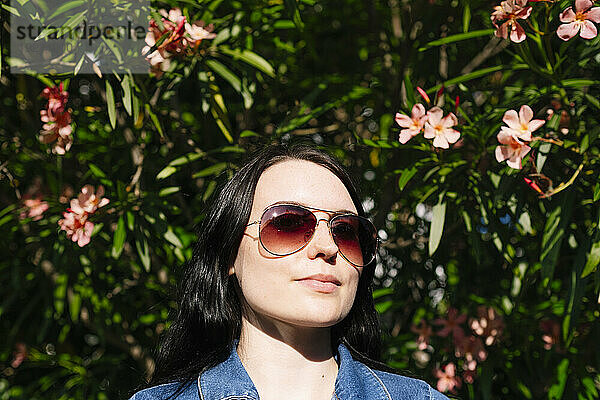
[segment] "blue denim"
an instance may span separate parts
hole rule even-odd
[[[420,380],[373,369],[354,359],[345,345],[339,344],[335,358],[339,363],[338,373],[335,384],[335,390],[330,400],[448,400],[448,398],[432,388],[426,383]],[[175,399],[179,400],[259,400],[259,395],[256,388],[241,362],[236,350],[237,344],[237,339],[228,359],[198,376],[197,384],[190,385]],[[165,399],[177,389],[179,383],[169,383],[145,389],[133,395],[130,400],[160,400]]]

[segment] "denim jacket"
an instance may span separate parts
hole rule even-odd
[[[339,344],[335,358],[339,364],[338,374],[335,383],[335,389],[330,400],[448,400],[448,398],[432,388],[423,381],[373,369],[354,359],[348,349],[343,344]],[[237,346],[236,340],[228,359],[214,367],[202,373],[198,378],[196,384],[190,385],[175,399],[179,400],[259,400],[259,395],[257,390],[241,362],[236,350]],[[129,400],[160,400],[168,398],[178,387],[179,383],[168,383],[143,390],[134,394]]]

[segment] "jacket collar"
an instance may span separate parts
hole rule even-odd
[[[198,376],[198,389],[201,400],[214,400],[234,397],[238,398],[259,399],[258,392],[242,363],[237,352],[237,338],[233,345],[228,359]],[[340,343],[334,356],[339,365],[338,373],[335,384],[335,394],[331,399],[342,399],[359,398],[367,400],[381,400],[392,399],[381,381],[369,367],[354,359],[346,346]]]

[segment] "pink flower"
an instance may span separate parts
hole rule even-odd
[[[487,353],[484,348],[483,343],[480,338],[473,336],[468,336],[455,341],[456,348],[455,349],[455,353],[456,357],[464,357],[467,363],[471,363],[468,369],[474,370],[477,361],[484,361],[487,357]]]
[[[400,143],[404,144],[413,137],[419,134],[422,130],[426,120],[427,120],[426,112],[424,106],[419,103],[414,105],[412,109],[412,113],[411,117],[400,113],[396,113],[395,120],[398,125],[402,127],[408,129],[402,129],[400,133],[399,138]]]
[[[88,218],[88,213],[80,214],[72,212],[64,212],[63,215],[64,219],[59,220],[58,223],[61,229],[66,231],[68,238],[75,242],[81,247],[85,246],[90,242],[94,224],[86,219]]]
[[[99,208],[104,206],[109,203],[109,199],[101,197],[104,195],[104,189],[102,185],[99,186],[97,193],[94,193],[94,187],[88,184],[83,187],[77,199],[72,199],[70,205],[70,211],[79,214],[87,213],[92,214]]]
[[[71,199],[70,206],[63,214],[64,219],[58,221],[59,227],[67,232],[67,237],[82,247],[86,245],[90,242],[94,224],[90,221],[88,221],[88,217],[95,212],[99,208],[109,203],[108,199],[102,197],[104,194],[104,187],[100,185],[96,194],[93,185],[85,185],[82,189],[77,199]]]
[[[456,117],[452,112],[443,118],[443,111],[438,107],[432,107],[427,113],[427,120],[424,126],[425,131],[423,136],[428,139],[433,138],[433,146],[448,149],[450,143],[455,143],[460,137],[460,132],[457,131],[451,128],[459,122]]]
[[[455,392],[455,388],[460,388],[461,384],[460,378],[456,377],[456,366],[452,363],[448,363],[443,369],[443,371],[438,369],[434,369],[434,374],[438,380],[437,383],[437,390],[441,392]]]
[[[517,169],[521,169],[521,163],[524,156],[532,149],[527,145],[519,141],[502,129],[497,135],[498,141],[502,144],[496,147],[495,154],[497,161],[500,162],[507,160],[507,165],[512,168]]]
[[[212,24],[208,25],[205,30],[203,21],[197,21],[192,25],[188,23],[185,24],[186,38],[191,41],[191,46],[197,46],[202,40],[207,39],[212,39],[216,37],[216,34],[211,32],[214,28]]]
[[[483,338],[484,338],[485,344],[489,346],[493,344],[501,334],[504,328],[504,324],[501,316],[499,316],[493,307],[486,308],[485,306],[479,306],[477,312],[479,318],[470,320],[470,326],[475,333]]]
[[[532,140],[532,132],[536,130],[545,124],[545,120],[537,119],[533,120],[533,110],[527,105],[522,105],[518,113],[514,110],[509,110],[504,114],[503,121],[509,127],[502,127],[502,129],[519,141],[524,141],[528,142]]]
[[[466,321],[467,317],[465,314],[458,315],[458,310],[452,307],[448,311],[447,315],[447,319],[437,319],[432,322],[437,325],[442,325],[443,327],[437,334],[442,337],[447,337],[451,332],[456,340],[464,338],[464,332],[460,325]]]
[[[542,336],[542,340],[544,341],[544,349],[549,350],[554,346],[559,345],[560,339],[560,324],[553,320],[544,320],[540,322],[540,327],[544,333]]]
[[[42,200],[41,196],[34,198],[26,198],[29,196],[24,196],[23,204],[26,209],[20,213],[20,219],[28,218],[32,218],[34,222],[41,219],[43,214],[49,207],[47,202]]]
[[[419,334],[417,341],[417,348],[422,351],[428,348],[429,340],[432,334],[432,327],[428,325],[424,319],[422,319],[418,327],[414,325],[411,326],[411,331]]]
[[[524,30],[517,21],[517,19],[527,19],[530,15],[533,7],[529,6],[526,7],[528,0],[507,0],[501,2],[501,5],[494,7],[494,11],[491,16],[492,22],[496,28],[495,36],[507,39],[510,35],[510,40],[516,43],[522,42],[527,38]],[[499,26],[498,25],[499,21],[506,21]]]
[[[188,53],[188,50],[195,48],[202,40],[215,38],[216,34],[212,33],[213,26],[212,24],[204,28],[202,21],[195,22],[191,25],[178,7],[167,11],[163,9],[159,12],[163,16],[162,21],[163,28],[160,28],[157,22],[153,20],[150,21],[149,28],[145,41],[147,45],[141,50],[151,65],[151,70],[159,77],[170,68],[170,58]],[[160,39],[160,43],[155,49],[154,47]],[[155,50],[151,53],[147,53],[153,48]]]
[[[68,97],[68,92],[63,90],[63,83],[61,82],[58,87],[46,87],[42,92],[42,96],[48,98],[48,103],[45,109],[40,111],[40,119],[44,123],[40,132],[39,140],[46,144],[55,142],[53,148],[54,153],[63,155],[69,150],[73,142],[71,120],[71,111],[66,109],[66,104]]]
[[[600,23],[600,7],[592,7],[594,3],[590,0],[575,0],[575,8],[576,12],[574,12],[572,6],[564,10],[560,15],[560,21],[564,23],[557,29],[557,34],[562,40],[566,41],[574,37],[578,32],[583,39],[591,39],[597,36],[598,32],[593,22]]]
[[[27,357],[27,345],[21,342],[19,342],[15,344],[15,349],[13,353],[13,357],[14,357],[11,363],[11,367],[15,369],[19,367]]]

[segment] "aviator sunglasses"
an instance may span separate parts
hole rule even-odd
[[[379,240],[375,227],[371,221],[366,218],[353,214],[320,209],[292,204],[275,204],[265,209],[260,220],[249,223],[247,226],[259,224],[259,240],[263,248],[272,255],[283,256],[290,255],[304,248],[312,239],[319,221],[323,220],[327,223],[331,235],[342,257],[354,266],[361,267],[368,265],[375,259]],[[334,215],[330,220],[318,218],[311,210],[327,212]]]

